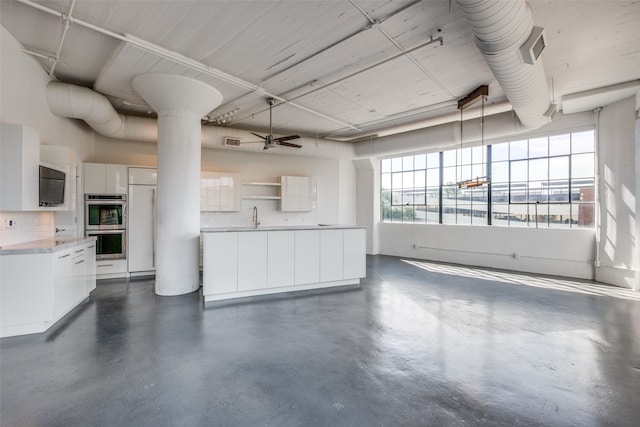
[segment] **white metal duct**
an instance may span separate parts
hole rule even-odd
[[[83,120],[97,132],[102,135],[112,138],[148,142],[157,142],[157,124],[155,119],[121,115],[117,113],[106,97],[88,88],[54,81],[50,81],[47,86],[47,99],[49,107],[52,113],[58,116]]]
[[[534,28],[531,8],[525,0],[455,0],[476,34],[476,44],[523,125],[529,128],[535,129],[551,121],[553,107],[550,101],[549,91],[541,58],[537,58],[532,65],[524,61],[521,50],[532,34]]]
[[[460,148],[461,144],[465,146],[478,142],[483,139],[488,140],[525,132],[528,130],[513,113],[511,111],[484,117],[484,134],[482,134],[481,118],[463,121],[463,134],[461,136],[460,121],[452,122],[382,138],[361,141],[355,144],[355,159],[392,155],[424,150],[434,151],[439,150],[449,150],[455,148]]]
[[[117,113],[107,98],[100,94],[88,88],[55,81],[51,81],[47,86],[47,99],[51,112],[58,116],[83,120],[98,133],[109,138],[143,142],[158,142],[157,119],[122,115]],[[239,147],[225,147],[224,142],[224,136],[237,137],[244,141],[257,140],[255,136],[246,131],[212,126],[202,126],[202,146],[210,148],[257,152],[274,155],[283,155],[349,159],[354,157],[354,149],[353,144],[334,141],[323,141],[319,143],[314,139],[302,138],[299,143],[304,146],[299,149],[277,149],[263,150],[261,144],[250,144]]]

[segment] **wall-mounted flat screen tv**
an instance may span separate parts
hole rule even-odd
[[[55,206],[64,204],[65,177],[65,173],[42,165],[39,168],[39,206]]]

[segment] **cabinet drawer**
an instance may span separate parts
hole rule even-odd
[[[96,263],[96,275],[126,273],[126,260],[97,260]]]

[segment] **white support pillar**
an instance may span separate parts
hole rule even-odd
[[[215,89],[199,81],[181,76],[166,74],[144,74],[133,79],[134,90],[158,113],[158,164],[156,242],[156,295],[180,295],[192,292],[199,288],[200,193],[201,141],[201,117],[219,105],[223,96]]]

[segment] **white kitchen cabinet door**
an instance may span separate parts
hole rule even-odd
[[[71,293],[70,297],[67,301],[67,306],[65,311],[67,311],[74,307],[86,297],[85,290],[86,249],[86,246],[79,246],[72,249],[71,266]]]
[[[201,172],[200,187],[200,211],[241,211],[242,186],[240,175],[231,173],[207,172]]]
[[[238,235],[238,291],[246,291],[259,289],[263,289],[267,287],[267,232],[240,232]]]
[[[84,163],[84,194],[127,194],[128,172],[126,165],[122,165],[95,163]]]
[[[200,195],[201,203],[200,210],[201,212],[214,211],[220,211],[220,178],[218,173],[214,172],[201,172],[200,185]]]
[[[155,271],[155,233],[156,213],[155,209],[156,191],[156,186],[150,185],[129,185],[128,210],[128,225],[127,229],[128,245],[127,251],[128,267],[129,273],[134,273],[151,272]]]
[[[128,169],[126,165],[122,165],[106,164],[105,175],[105,194],[126,194],[128,186]]]
[[[157,185],[157,168],[128,167],[128,171],[129,175],[128,184],[131,185]]]
[[[83,166],[84,175],[83,173],[84,194],[105,194],[105,180],[106,166],[105,164],[91,163],[85,163]]]
[[[85,296],[88,296],[90,292],[96,288],[96,244],[97,243],[93,242],[85,246],[85,276],[84,280],[85,290]]]
[[[273,287],[292,286],[295,282],[295,235],[294,231],[272,231],[268,233],[268,272],[267,287]]]
[[[53,318],[56,319],[62,315],[66,310],[68,302],[73,296],[73,289],[74,287],[72,275],[72,252],[71,248],[63,251],[54,253],[53,265],[54,275],[53,286],[54,290],[53,295]]]
[[[240,175],[236,174],[220,174],[220,211],[240,211],[241,209],[242,185]]]
[[[203,291],[204,295],[208,295],[235,292],[238,290],[237,284],[238,278],[238,233],[228,232],[222,233],[204,233],[203,258]]]
[[[319,270],[320,268],[320,231],[316,230],[301,230],[295,232],[295,285],[315,283],[319,282],[320,276]]]
[[[350,279],[366,277],[366,230],[362,229],[349,229],[344,231],[344,279]]]
[[[54,291],[52,283],[55,272],[53,259],[57,259],[57,254],[42,253],[38,254],[0,255],[0,337],[19,335],[12,330],[20,325],[30,325],[51,320],[53,315],[52,303]]]
[[[1,123],[0,163],[0,211],[30,211],[41,210],[38,206],[39,200],[39,178],[40,144],[38,132],[22,125]]]
[[[315,190],[315,180],[310,177],[302,176],[281,176],[281,211],[308,212],[313,210]]]
[[[343,230],[322,230],[320,233],[320,282],[343,280],[344,259],[343,254],[344,250],[343,237]]]

